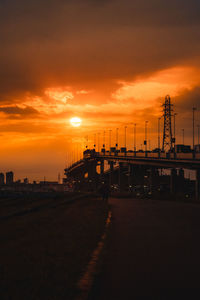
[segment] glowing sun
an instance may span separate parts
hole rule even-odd
[[[81,119],[77,117],[74,117],[70,119],[70,124],[74,127],[79,127],[81,125],[82,121]]]

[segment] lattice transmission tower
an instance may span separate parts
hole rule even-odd
[[[172,131],[172,123],[171,119],[173,110],[173,106],[171,103],[171,99],[169,95],[168,94],[165,98],[165,101],[163,105],[163,112],[164,122],[163,135],[163,139],[162,150],[165,151],[172,151],[173,142]]]

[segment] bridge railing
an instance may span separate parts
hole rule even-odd
[[[91,158],[106,157],[111,157],[109,156],[118,157],[128,157],[132,158],[159,159],[164,159],[189,160],[200,160],[200,153],[195,153],[195,157],[193,152],[189,152],[191,153],[178,153],[152,152],[139,152],[141,151],[136,152],[132,151],[122,152],[109,152],[111,151],[100,152],[90,151],[92,152],[86,151],[88,152],[84,153],[84,158],[74,163],[66,169],[68,169],[69,170],[77,166],[82,163],[86,160]]]
[[[196,160],[200,160],[200,153],[195,153],[195,157],[194,158],[194,153],[190,152],[191,153],[176,153],[154,152],[133,152],[135,151],[129,152],[114,152],[107,151],[103,152],[92,152],[91,154],[87,153],[87,155],[83,155],[85,159],[93,157],[104,157],[108,156],[108,157],[112,156],[125,157],[144,158],[149,158],[169,159],[192,160],[195,158]]]

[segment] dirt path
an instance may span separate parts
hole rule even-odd
[[[118,199],[110,199],[113,215],[110,238],[102,272],[97,279],[89,299],[174,299],[182,293],[190,295],[195,291],[190,288],[200,288],[200,205],[148,200]],[[196,293],[200,294],[196,289]]]

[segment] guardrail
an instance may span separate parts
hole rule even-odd
[[[108,151],[104,152],[96,152],[92,151],[91,154],[87,152],[81,160],[74,163],[68,168],[66,169],[71,170],[76,167],[81,165],[85,163],[84,162],[85,160],[98,158],[102,158],[108,157],[108,158],[112,157],[117,159],[118,158],[126,158],[139,159],[143,158],[149,160],[153,159],[170,160],[168,161],[178,160],[182,161],[182,160],[195,162],[200,160],[200,153],[191,153],[193,152],[187,153],[173,153],[155,152],[157,153],[151,152],[116,152],[112,152]]]
[[[106,153],[100,152],[95,152],[97,153],[93,154],[93,157],[102,157],[109,156],[124,157],[143,158],[149,158],[170,159],[178,159],[183,160],[181,159],[188,160],[200,160],[200,153],[195,153],[195,156],[193,152],[189,153],[166,153],[160,152],[162,153],[143,152],[138,152],[134,153],[134,152],[119,153],[105,152]],[[89,158],[88,153],[86,158]]]

